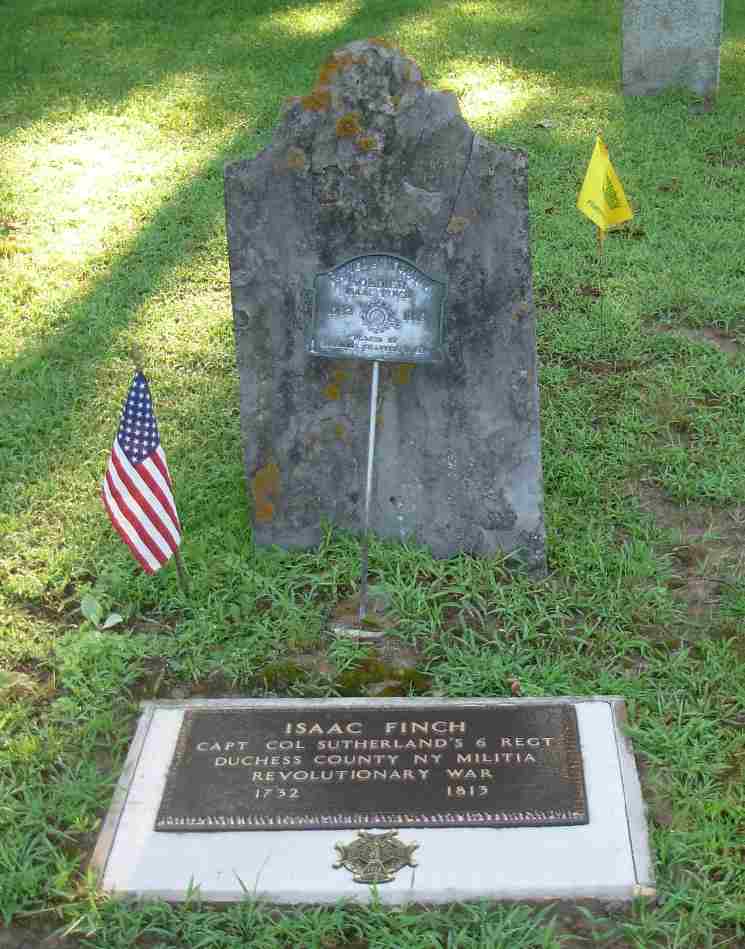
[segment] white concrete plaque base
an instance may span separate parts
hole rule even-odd
[[[104,889],[113,895],[181,901],[196,888],[205,901],[239,901],[248,895],[275,903],[332,903],[341,899],[370,900],[371,887],[354,882],[349,870],[332,868],[338,857],[334,843],[350,844],[358,834],[352,830],[294,830],[163,833],[153,828],[184,712],[188,708],[302,708],[310,713],[314,708],[413,707],[452,705],[454,714],[459,707],[571,703],[576,707],[590,821],[582,826],[500,828],[400,828],[399,837],[405,844],[417,843],[416,867],[399,870],[394,881],[378,886],[379,899],[388,903],[439,903],[480,899],[507,900],[584,900],[626,901],[656,895],[641,791],[629,740],[622,733],[624,700],[612,697],[501,700],[391,699],[296,700],[268,699],[199,700],[145,703],[135,737],[92,859]]]

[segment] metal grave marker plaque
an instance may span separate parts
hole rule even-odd
[[[405,258],[387,254],[370,254],[348,260],[329,271],[317,274],[314,279],[312,320],[307,350],[312,354],[329,358],[356,358],[369,360],[420,363],[441,363],[444,359],[443,336],[446,283],[427,274]]]
[[[419,827],[513,827],[587,824],[589,819],[575,708],[569,704],[519,706],[434,706],[405,708],[191,709],[185,713],[155,824],[157,832]]]

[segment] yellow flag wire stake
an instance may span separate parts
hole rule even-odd
[[[601,344],[604,342],[611,349],[611,344],[610,339],[611,335],[607,320],[605,291],[603,285],[604,281],[603,276],[603,259],[604,243],[606,235],[605,229],[596,224],[597,244],[597,275],[598,289],[600,296],[600,316]]]
[[[593,151],[577,201],[577,208],[596,225],[597,235],[597,251],[599,276],[602,276],[602,260],[606,230],[624,223],[634,217],[622,185],[610,161],[608,150],[599,133]],[[601,290],[601,318],[604,324],[604,296]]]
[[[189,576],[184,565],[179,548],[174,549],[174,557],[179,585],[184,595],[188,597],[190,590],[190,585]],[[137,343],[132,343],[130,347],[130,354],[135,366],[135,370],[144,374],[144,356],[141,348]]]

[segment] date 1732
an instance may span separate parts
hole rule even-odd
[[[300,793],[298,788],[291,788],[287,789],[281,788],[266,787],[264,788],[256,788],[254,793],[255,799],[262,800],[270,798],[279,799],[285,798],[292,799],[296,799],[300,797]]]

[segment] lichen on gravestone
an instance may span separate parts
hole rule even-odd
[[[366,449],[370,364],[350,359],[342,363],[309,355],[306,344],[314,277],[357,255],[381,253],[404,257],[435,278],[447,280],[445,364],[382,367],[372,525],[377,535],[402,540],[413,536],[441,557],[465,551],[481,555],[516,553],[533,572],[545,567],[535,344],[527,213],[527,159],[521,152],[498,147],[475,135],[461,116],[456,96],[427,86],[416,63],[383,40],[354,41],[332,54],[321,68],[313,90],[286,101],[270,145],[255,158],[230,164],[225,172],[227,223],[246,473],[254,502],[253,525],[257,543],[306,548],[319,542],[324,520],[351,530],[359,530]]]

